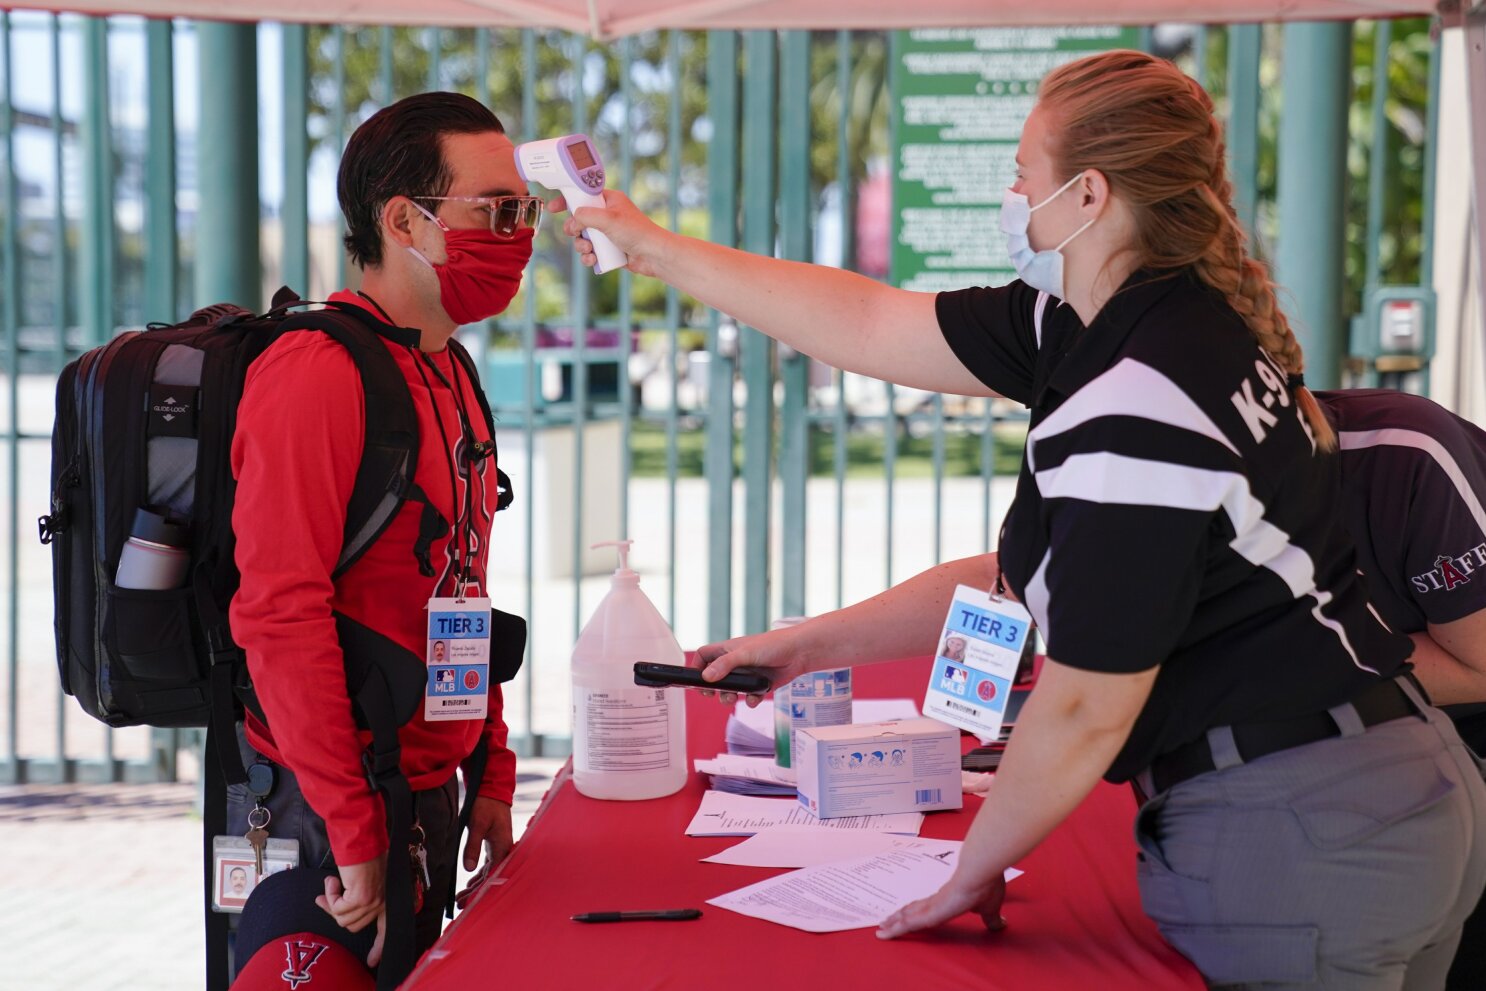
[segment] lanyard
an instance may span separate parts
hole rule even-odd
[[[452,524],[446,553],[455,566],[455,597],[461,599],[473,578],[475,534],[474,489],[475,467],[493,445],[476,441],[463,394],[456,384],[461,378],[459,360],[451,358],[454,382],[450,379],[428,354],[409,346],[408,350],[429,395],[449,474],[451,497],[454,501],[456,517]],[[459,421],[460,439],[451,447],[443,417],[425,369],[425,365],[450,392],[455,402]],[[466,467],[466,485],[461,499],[455,451],[462,452]],[[390,326],[397,325],[377,302],[365,292],[358,291],[358,295],[367,300]],[[463,536],[463,546],[461,550],[461,532]]]

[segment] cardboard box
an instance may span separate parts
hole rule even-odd
[[[921,717],[877,723],[802,728],[797,731],[794,757],[800,803],[820,818],[961,809],[960,731],[933,719]]]

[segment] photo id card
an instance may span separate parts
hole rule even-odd
[[[1030,634],[1031,616],[1024,607],[1014,601],[994,598],[987,592],[962,585],[957,588],[938,644],[923,707],[923,714],[993,740],[999,735],[1023,648]]]
[[[297,867],[299,862],[299,843],[294,840],[269,838],[266,842],[264,853],[264,871],[258,875],[254,851],[245,836],[213,836],[213,894],[212,907],[216,912],[241,913],[248,897],[263,878],[280,871]]]
[[[491,604],[487,597],[452,598],[433,598],[428,603],[427,676],[424,710],[425,720],[440,721],[486,718],[488,711],[488,694],[491,629]]]

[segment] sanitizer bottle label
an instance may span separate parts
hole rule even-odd
[[[670,700],[665,689],[640,688],[592,689],[574,685],[574,753],[575,769],[583,772],[664,770],[670,766]]]

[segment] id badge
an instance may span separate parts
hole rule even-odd
[[[923,707],[923,714],[991,740],[999,735],[1019,661],[1031,628],[1031,615],[1018,603],[994,597],[984,591],[962,585],[957,588],[940,637]]]
[[[424,716],[427,721],[442,721],[486,718],[488,711],[488,693],[491,632],[491,604],[487,597],[444,597],[431,599],[428,604],[427,675]]]
[[[297,867],[299,863],[299,845],[296,840],[269,838],[265,843],[263,872],[259,875],[254,851],[246,838],[239,836],[213,836],[213,911],[225,913],[240,913],[252,892],[263,878],[280,871]]]

